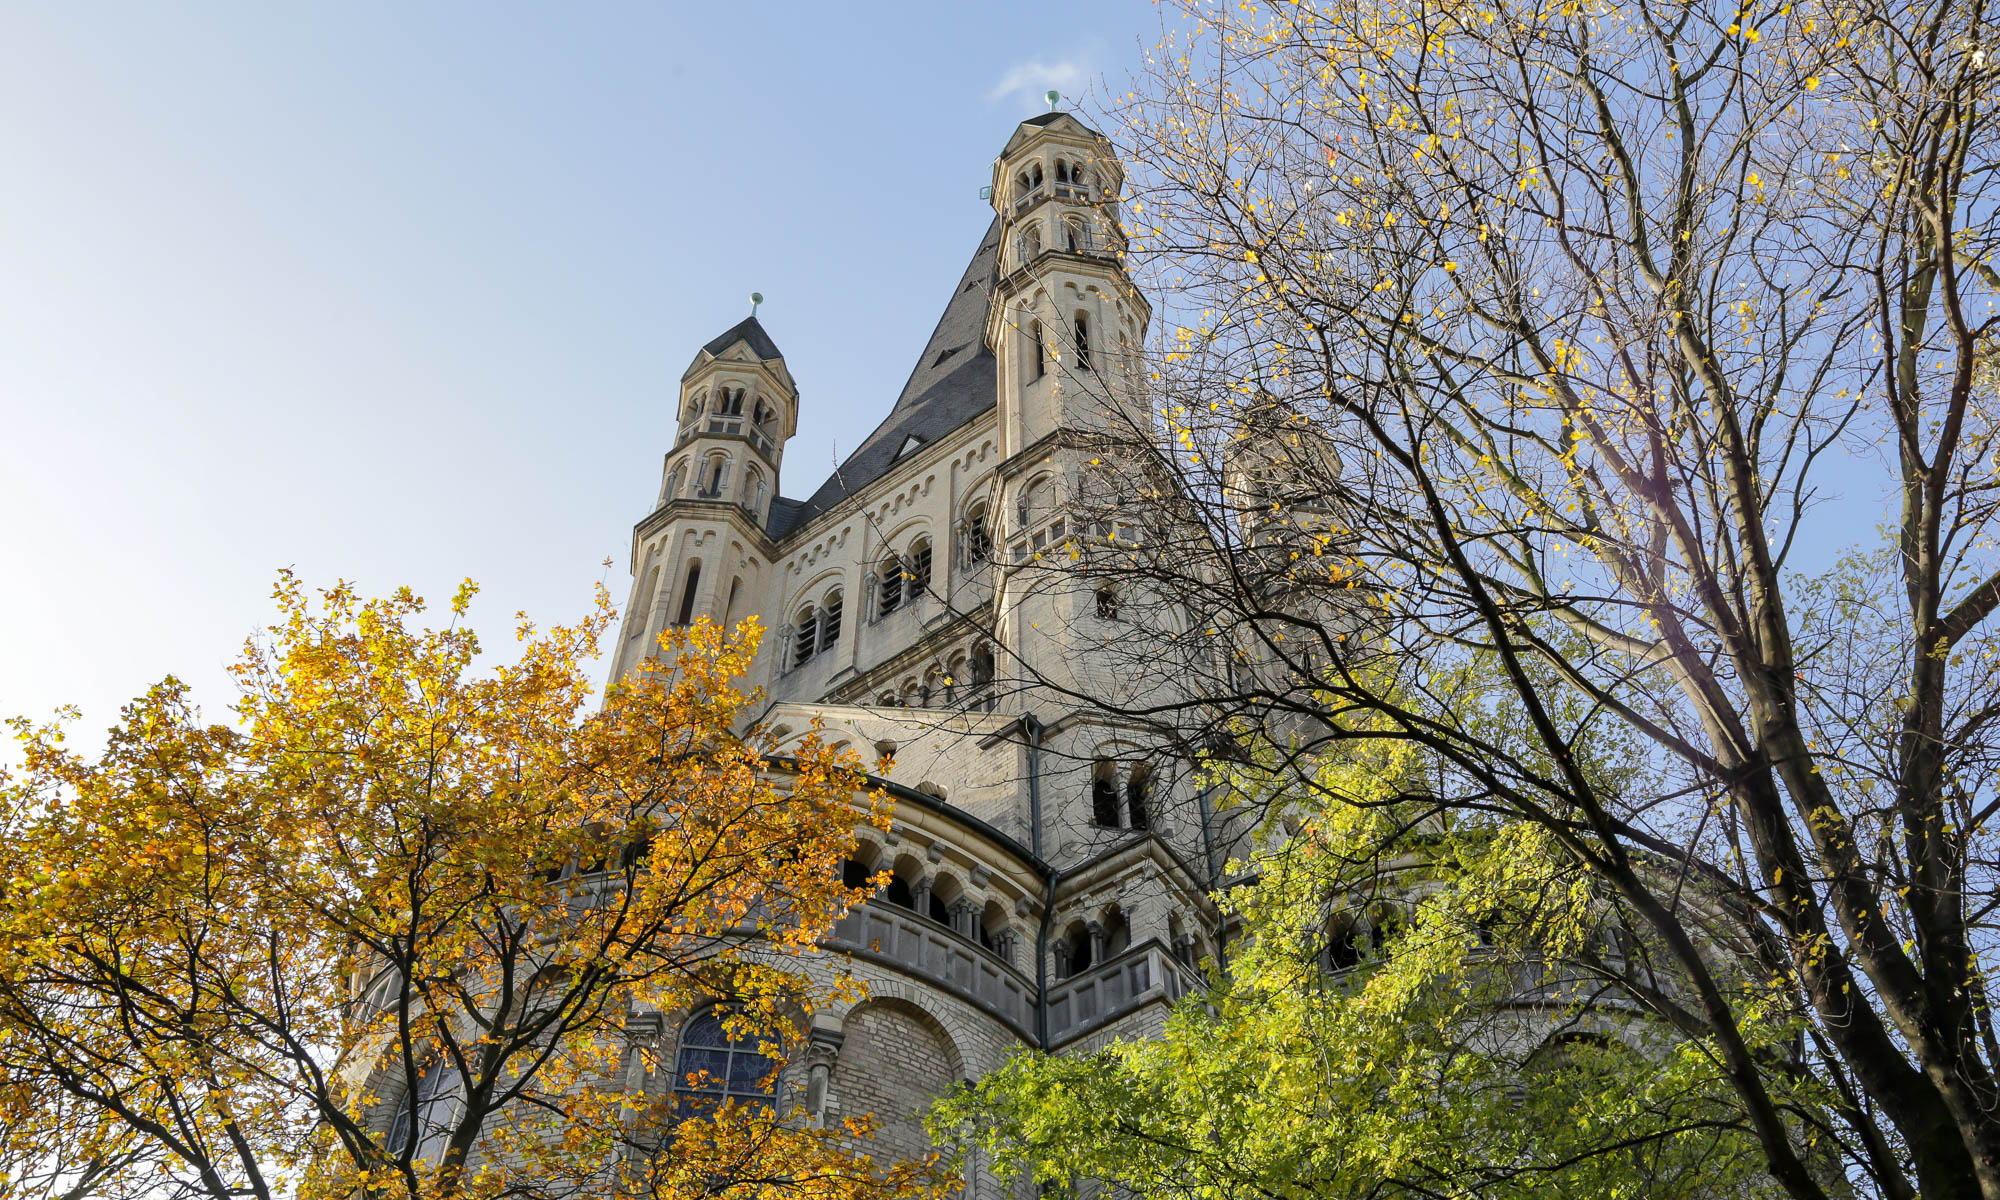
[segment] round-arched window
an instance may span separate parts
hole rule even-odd
[[[391,1154],[400,1154],[411,1140],[413,1116],[416,1142],[411,1159],[420,1163],[442,1154],[462,1114],[463,1092],[460,1073],[449,1059],[440,1056],[432,1059],[416,1080],[414,1099],[398,1103],[386,1145]]]
[[[684,1116],[716,1107],[727,1101],[752,1102],[766,1100],[774,1093],[778,1061],[761,1053],[756,1037],[732,1037],[724,1024],[726,1012],[718,1008],[711,1008],[689,1019],[682,1028],[674,1084],[677,1094],[677,1108]]]

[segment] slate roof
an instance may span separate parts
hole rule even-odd
[[[683,380],[702,363],[704,355],[714,359],[739,340],[747,342],[753,354],[761,360],[782,360],[783,356],[768,333],[753,314],[705,344],[684,373]]]
[[[834,474],[804,501],[780,498],[773,503],[765,531],[776,541],[887,474],[911,437],[923,445],[932,444],[997,403],[997,362],[984,343],[985,324],[998,278],[999,217],[988,228],[892,410],[881,424],[842,462]],[[736,330],[717,340],[726,344]]]
[[[1040,127],[1049,125],[1066,116],[1073,120],[1087,132],[1099,136],[1103,136],[1069,112],[1057,110],[1035,116],[1021,122],[1022,125]]]

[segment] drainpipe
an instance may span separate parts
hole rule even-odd
[[[1046,1051],[1049,1044],[1047,958],[1057,873],[1047,865],[1043,853],[1043,829],[1039,789],[1039,756],[1044,728],[1033,714],[1022,717],[1023,729],[1027,739],[1028,759],[1028,786],[1031,817],[1031,847],[1036,859],[1047,872],[1046,890],[1036,941],[1036,977],[1037,987],[1036,1030],[1039,1047]]]
[[[1201,824],[1204,853],[1208,874],[1208,887],[1212,894],[1220,887],[1220,867],[1217,860],[1212,824],[1212,812],[1211,797],[1215,787],[1211,785],[1198,790],[1198,802]],[[1228,960],[1222,932],[1219,928],[1215,942],[1215,957],[1217,968],[1226,972]]]
[[[1208,785],[1198,791],[1198,800],[1204,856],[1208,872],[1207,886],[1212,890],[1219,884],[1219,872],[1211,822],[1212,809],[1210,799],[1215,785]]]

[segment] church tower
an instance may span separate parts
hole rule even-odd
[[[763,533],[776,493],[784,445],[797,429],[798,392],[781,353],[754,314],[704,345],[681,377],[672,447],[665,457],[656,508],[635,527],[631,559],[635,585],[622,626],[613,678],[620,679],[656,650],[659,633],[669,625],[686,625],[704,616],[729,625],[757,609],[766,570]]]
[[[998,477],[996,630],[1020,697],[1051,730],[1043,745],[1051,801],[1043,805],[1044,840],[1052,859],[1065,867],[1129,850],[1134,836],[1169,827],[1164,773],[1151,748],[1097,715],[1066,711],[1063,694],[1115,695],[1120,662],[1106,648],[1131,637],[1135,613],[1160,607],[1121,602],[1115,586],[1090,570],[1108,538],[1135,526],[1113,446],[1147,429],[1147,407],[1138,367],[1151,308],[1125,272],[1118,204],[1124,174],[1108,140],[1067,112],[1052,111],[1020,123],[994,163],[991,196],[1001,232],[998,271],[985,337],[997,363],[997,420],[1002,456]]]
[[[986,343],[998,360],[1003,455],[1014,457],[1061,429],[1100,428],[1116,404],[1129,403],[1137,392],[1134,372],[1151,308],[1126,275],[1122,263],[1125,242],[1116,204],[1124,175],[1107,139],[1066,112],[1054,111],[1021,123],[995,162],[990,193],[1001,233],[999,278],[987,322]]]

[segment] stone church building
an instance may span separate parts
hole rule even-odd
[[[915,1113],[954,1082],[978,1078],[1018,1046],[1070,1052],[1157,1028],[1168,1004],[1188,990],[1217,933],[1210,893],[1228,849],[1200,798],[1119,725],[1079,710],[1062,692],[1102,685],[1117,663],[1089,648],[1122,634],[1116,590],[1082,572],[1049,569],[1071,537],[1116,538],[1119,528],[1082,529],[1069,498],[1088,462],[1066,435],[1137,399],[1149,305],[1123,271],[1117,201],[1123,176],[1107,140],[1071,115],[1055,111],[1021,123],[992,169],[993,220],[948,292],[935,330],[879,426],[803,499],[781,494],[782,457],[798,423],[801,387],[755,314],[700,347],[681,379],[675,417],[657,428],[665,455],[656,503],[632,531],[632,591],[615,649],[614,679],[632,671],[669,625],[757,616],[767,630],[751,681],[770,698],[760,720],[782,741],[822,719],[828,740],[855,748],[898,802],[892,830],[864,840],[848,870],[855,881],[887,869],[894,881],[841,923],[831,949],[848,954],[871,994],[847,1010],[818,1014],[804,1073],[813,1105],[829,1117],[873,1111],[892,1151],[917,1154],[928,1147]],[[692,1021],[662,1036],[696,1048],[717,1033]],[[971,1194],[998,1194],[976,1169]]]

